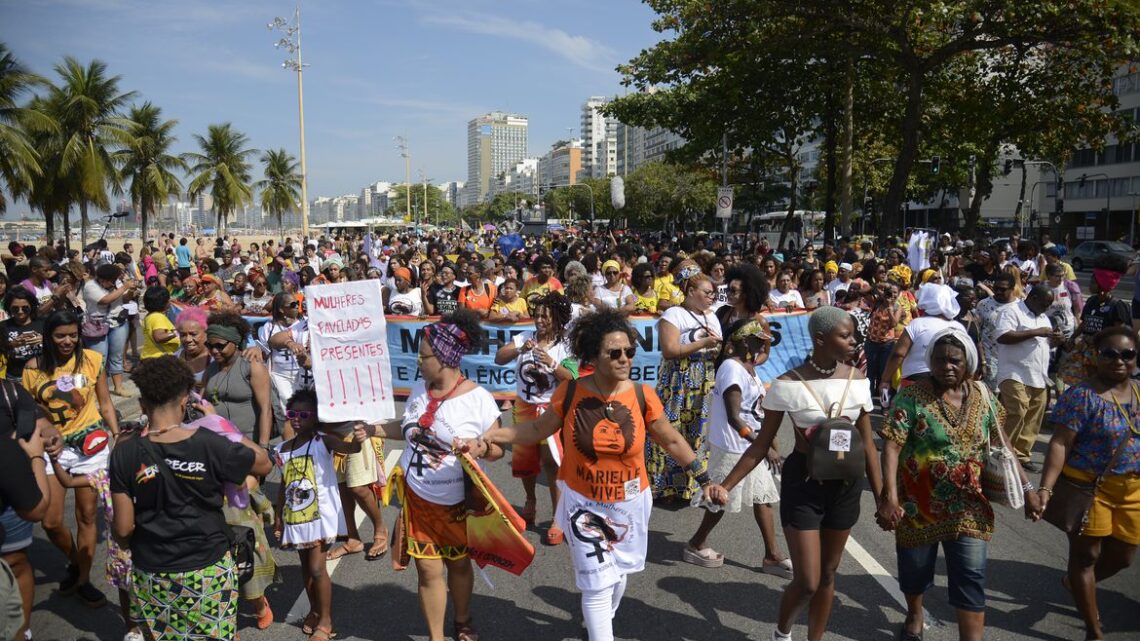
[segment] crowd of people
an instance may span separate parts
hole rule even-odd
[[[531,528],[547,513],[542,542],[568,546],[586,634],[591,641],[611,641],[628,579],[645,565],[653,503],[674,502],[700,510],[680,560],[705,568],[720,568],[726,559],[709,542],[723,516],[750,507],[765,544],[759,570],[788,580],[770,638],[786,641],[806,608],[808,640],[819,641],[827,629],[840,560],[866,488],[875,496],[875,523],[896,537],[899,585],[908,604],[901,639],[922,639],[924,602],[942,546],[961,640],[984,638],[987,543],[995,531],[993,501],[1024,506],[1026,518],[1047,520],[1067,531],[1070,552],[1064,577],[1091,640],[1102,638],[1096,585],[1130,565],[1140,539],[1140,437],[1140,392],[1135,381],[1140,306],[1113,297],[1120,278],[1140,264],[1097,263],[1085,300],[1062,245],[1013,237],[999,242],[913,231],[904,242],[851,241],[780,250],[756,238],[593,232],[527,237],[507,233],[361,234],[244,244],[228,237],[190,240],[171,234],[112,253],[104,240],[76,252],[62,244],[9,245],[0,279],[0,350],[6,411],[0,411],[0,586],[14,596],[0,608],[0,639],[31,639],[33,524],[39,524],[60,555],[34,564],[67,563],[58,591],[94,608],[107,602],[92,576],[101,515],[107,532],[106,584],[117,590],[126,640],[236,639],[241,602],[263,630],[278,622],[265,591],[280,579],[274,554],[297,550],[311,609],[300,626],[310,640],[327,641],[336,635],[328,561],[356,554],[414,568],[428,638],[476,641],[462,452],[490,462],[506,455],[526,497],[518,513]],[[313,286],[366,279],[379,280],[386,313],[430,318],[418,347],[419,378],[396,421],[324,422],[318,417],[305,298]],[[485,324],[534,323],[497,349],[493,360],[516,371],[508,419],[501,400],[463,375],[460,363],[485,345]],[[760,375],[773,350],[772,314],[807,312],[811,349],[798,366],[775,376]],[[661,361],[655,386],[629,380],[639,341],[628,316],[656,317]],[[122,420],[114,398],[133,394],[131,381],[146,420]],[[401,514],[389,530],[380,507],[383,493],[397,495]],[[1032,456],[1043,423],[1052,433],[1044,458]],[[775,441],[781,428],[793,432],[794,449],[781,453]],[[403,448],[397,468],[385,469],[385,446]],[[356,506],[370,518],[371,542],[356,527]],[[74,495],[74,533],[63,516],[67,491]],[[550,507],[539,509],[538,476],[549,485]],[[885,417],[875,437],[872,413]],[[787,553],[777,536],[777,510]]]

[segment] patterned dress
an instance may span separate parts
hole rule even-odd
[[[662,359],[658,384],[656,390],[664,406],[665,415],[686,440],[697,454],[703,470],[707,465],[709,449],[703,445],[708,432],[707,423],[711,409],[712,393],[715,383],[715,362],[711,355],[697,354],[679,359]],[[674,460],[662,447],[647,438],[647,466],[654,498],[674,497],[688,502],[694,494],[699,494],[700,490],[695,481],[691,480],[686,469]]]
[[[947,418],[927,379],[902,389],[894,400],[889,419],[881,430],[882,437],[901,445],[897,474],[899,499],[904,515],[896,531],[898,545],[902,547],[919,547],[965,536],[988,541],[993,533],[994,513],[983,492],[981,478],[986,459],[986,445],[1004,417],[1004,411],[992,396],[981,391],[977,384],[972,382],[959,425],[955,426]],[[957,412],[946,404],[945,409],[952,415]]]

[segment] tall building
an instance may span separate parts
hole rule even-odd
[[[620,123],[615,119],[604,116],[600,111],[607,101],[604,97],[592,96],[581,107],[580,127],[582,136],[582,166],[580,178],[600,178],[617,174],[617,136]]]
[[[490,190],[496,177],[510,170],[520,161],[527,157],[528,143],[528,120],[525,116],[502,112],[492,112],[472,119],[468,124],[468,179],[466,183],[469,204],[482,202]]]
[[[616,169],[614,174],[624,176],[645,163],[645,138],[647,132],[645,128],[618,123],[615,139],[616,144],[615,163]]]

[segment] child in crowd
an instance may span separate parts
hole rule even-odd
[[[708,435],[709,453],[708,471],[713,483],[720,483],[734,467],[750,444],[759,434],[763,417],[762,403],[766,389],[754,369],[768,360],[771,344],[771,336],[764,321],[745,319],[730,326],[718,363]],[[769,453],[768,460],[758,466],[731,491],[724,511],[712,504],[703,501],[702,494],[693,495],[692,504],[706,509],[698,529],[683,551],[682,560],[702,567],[715,568],[724,565],[724,556],[705,544],[709,535],[727,512],[737,513],[751,503],[754,518],[761,531],[765,549],[761,572],[790,579],[792,575],[792,561],[779,553],[772,504],[779,502],[779,492],[772,472],[779,469],[780,457],[774,447]]]
[[[499,289],[498,296],[492,305],[488,321],[493,322],[514,322],[527,318],[528,310],[526,301],[519,296],[519,282],[513,278],[506,278]]]
[[[326,557],[330,545],[347,531],[332,452],[352,453],[359,452],[364,441],[369,437],[364,426],[358,423],[353,428],[353,441],[345,441],[332,430],[343,426],[317,423],[317,396],[312,390],[299,390],[287,402],[287,416],[295,431],[295,437],[277,446],[277,463],[282,469],[281,487],[276,506],[275,535],[282,548],[298,550],[303,580],[310,604],[310,613],[303,619],[302,631],[314,641],[328,641],[336,636],[331,619],[331,580],[326,568]]]
[[[147,312],[143,325],[144,342],[141,354],[141,359],[152,358],[177,352],[180,346],[180,340],[173,324],[168,315],[171,296],[165,287],[157,286],[151,286],[145,291],[143,299],[144,308]]]

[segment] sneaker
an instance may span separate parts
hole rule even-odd
[[[777,628],[773,628],[772,636],[771,637],[771,641],[792,641],[792,637],[790,633],[784,634],[779,632]]]
[[[79,569],[75,564],[69,563],[67,567],[65,579],[60,582],[59,587],[59,592],[64,595],[69,595],[76,591],[79,584]]]
[[[89,581],[78,586],[75,590],[75,595],[86,605],[91,608],[98,608],[104,606],[107,602],[106,598],[102,592],[93,586]]]
[[[127,632],[125,636],[123,637],[123,641],[145,641],[145,638],[140,629],[135,629]]]

